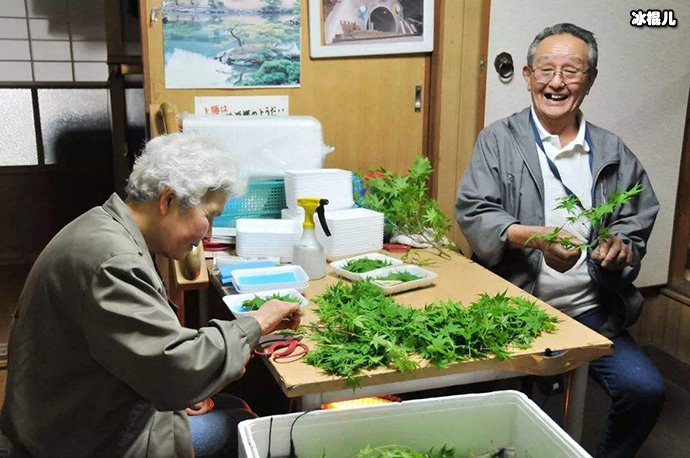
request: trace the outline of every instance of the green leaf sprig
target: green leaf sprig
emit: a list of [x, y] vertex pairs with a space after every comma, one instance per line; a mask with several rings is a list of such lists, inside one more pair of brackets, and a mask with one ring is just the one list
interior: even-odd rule
[[299, 299], [294, 297], [286, 294], [282, 295], [277, 293], [269, 296], [263, 297], [255, 296], [254, 298], [247, 300], [242, 303], [242, 307], [248, 311], [254, 311], [258, 310], [263, 304], [271, 300], [275, 299], [288, 302], [299, 303]]
[[451, 228], [451, 221], [441, 210], [437, 201], [429, 197], [428, 183], [432, 170], [430, 162], [427, 158], [417, 155], [407, 175], [398, 174], [382, 168], [365, 178], [364, 182], [366, 189], [365, 197], [360, 203], [363, 207], [384, 213], [386, 227], [388, 231], [412, 237], [420, 237], [436, 249], [438, 255], [445, 258], [450, 256], [443, 250], [447, 245], [454, 249], [454, 244], [448, 241], [447, 236]]
[[386, 260], [366, 258], [359, 258], [357, 259], [351, 260], [344, 264], [342, 268], [345, 270], [355, 273], [363, 273], [380, 268], [390, 266], [391, 262]]
[[402, 372], [409, 372], [419, 367], [413, 355], [420, 356], [439, 368], [444, 368], [454, 362], [475, 358], [487, 358], [494, 354], [499, 360], [511, 357], [509, 347], [526, 348], [543, 332], [553, 332], [558, 319], [549, 315], [530, 300], [519, 297], [509, 297], [505, 293], [492, 296], [484, 294], [467, 308], [453, 300], [435, 301], [421, 309], [415, 309], [399, 304], [370, 282], [356, 282], [350, 285], [340, 282], [327, 288], [323, 294], [313, 300], [318, 306], [315, 311], [320, 320], [305, 326], [310, 338], [317, 346], [306, 356], [306, 362], [331, 374], [344, 377], [349, 386], [356, 387], [360, 384], [359, 371], [388, 366]]
[[607, 223], [609, 218], [617, 208], [632, 201], [633, 198], [642, 192], [644, 188], [638, 182], [625, 192], [617, 191], [609, 195], [607, 200], [601, 204], [588, 210], [580, 209], [577, 198], [571, 195], [560, 198], [554, 210], [563, 209], [568, 213], [567, 221], [573, 224], [580, 220], [585, 220], [589, 222], [594, 232], [598, 234], [597, 239], [590, 244], [580, 243], [573, 237], [559, 235], [564, 226], [556, 227], [553, 231], [546, 233], [533, 233], [524, 244], [528, 245], [532, 240], [540, 239], [550, 243], [558, 243], [566, 249], [585, 251], [595, 247], [610, 236], [611, 232]]
[[406, 271], [402, 271], [398, 272], [393, 272], [383, 276], [379, 276], [374, 278], [374, 280], [392, 281], [403, 282], [407, 282], [411, 281], [416, 280], [423, 277], [411, 273]]
[[412, 264], [422, 267], [433, 266], [437, 264], [436, 260], [430, 257], [422, 255], [416, 250], [411, 250], [406, 253], [399, 258], [405, 263]]

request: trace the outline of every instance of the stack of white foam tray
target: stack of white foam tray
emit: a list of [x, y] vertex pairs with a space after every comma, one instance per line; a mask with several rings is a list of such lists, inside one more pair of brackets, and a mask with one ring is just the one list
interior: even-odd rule
[[[383, 245], [384, 219], [383, 213], [373, 211], [368, 209], [360, 208], [333, 210], [326, 207], [325, 215], [327, 224], [331, 233], [331, 237], [326, 237], [316, 216], [315, 221], [317, 239], [326, 250], [327, 258], [332, 261], [346, 257], [380, 250]], [[282, 219], [295, 219], [300, 225], [304, 218], [303, 211], [294, 211], [287, 209], [282, 211]]]
[[285, 175], [285, 182], [286, 204], [292, 210], [297, 210], [297, 199], [301, 197], [317, 197], [330, 200], [327, 208], [334, 210], [349, 208], [353, 208], [352, 171], [338, 169], [311, 169], [307, 170], [286, 170]]
[[260, 257], [264, 256], [279, 257], [281, 262], [288, 262], [292, 260], [294, 246], [301, 235], [301, 226], [297, 220], [286, 220], [241, 218], [236, 221], [236, 254], [245, 257]]

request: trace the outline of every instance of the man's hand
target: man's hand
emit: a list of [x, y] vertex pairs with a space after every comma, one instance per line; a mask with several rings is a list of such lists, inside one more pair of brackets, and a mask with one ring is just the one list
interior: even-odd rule
[[[573, 267], [577, 262], [581, 255], [580, 251], [576, 249], [569, 250], [563, 247], [560, 243], [554, 242], [550, 243], [543, 240], [541, 241], [542, 248], [540, 248], [543, 253], [546, 264], [555, 270], [562, 273], [567, 271]], [[573, 239], [572, 242], [575, 245], [580, 245], [578, 241]], [[566, 231], [561, 231], [562, 236], [568, 233]]]
[[259, 322], [263, 336], [279, 329], [295, 329], [299, 326], [300, 320], [300, 306], [298, 303], [282, 301], [275, 299], [265, 302], [261, 307], [253, 316]]
[[187, 408], [186, 411], [189, 416], [193, 416], [202, 415], [207, 413], [211, 411], [214, 407], [214, 403], [212, 399], [208, 398], [193, 405]]
[[[549, 233], [554, 231], [555, 227], [531, 226], [515, 224], [508, 227], [507, 234], [510, 248], [522, 248], [529, 247], [538, 249], [543, 252], [545, 262], [550, 267], [562, 273], [568, 270], [574, 266], [581, 255], [581, 251], [574, 249], [568, 250], [555, 241], [551, 243], [541, 238], [529, 238], [535, 233]], [[583, 242], [580, 241], [569, 232], [562, 229], [559, 233], [559, 237], [563, 238], [568, 237], [573, 245], [579, 245]]]
[[607, 239], [599, 243], [598, 247], [591, 252], [591, 259], [599, 264], [603, 268], [611, 270], [621, 270], [625, 267], [631, 265], [633, 261], [633, 252], [628, 240], [622, 239], [614, 235], [610, 235]]

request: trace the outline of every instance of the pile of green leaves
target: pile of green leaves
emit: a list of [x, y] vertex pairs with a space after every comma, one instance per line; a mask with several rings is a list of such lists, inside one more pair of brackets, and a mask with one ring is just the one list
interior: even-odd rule
[[[499, 448], [491, 452], [476, 455], [469, 451], [464, 454], [457, 454], [454, 448], [445, 445], [439, 449], [432, 448], [425, 452], [420, 452], [409, 447], [395, 444], [374, 447], [368, 446], [358, 452], [353, 458], [494, 458], [503, 457], [507, 458], [516, 456], [514, 449], [512, 447], [504, 448]], [[321, 453], [321, 458], [326, 458], [327, 455], [325, 451]]]
[[437, 201], [428, 196], [428, 183], [432, 170], [431, 164], [427, 158], [419, 155], [415, 157], [414, 165], [409, 170], [407, 175], [401, 175], [382, 168], [364, 178], [366, 193], [364, 198], [360, 203], [363, 207], [384, 213], [387, 232], [422, 239], [436, 249], [439, 255], [443, 257], [449, 257], [443, 249], [448, 243], [447, 236], [451, 228], [451, 221], [440, 209]]
[[402, 271], [398, 272], [393, 272], [388, 274], [388, 275], [377, 277], [374, 279], [376, 280], [403, 282], [407, 282], [419, 279], [421, 277], [406, 271]]
[[327, 288], [323, 294], [313, 300], [318, 306], [315, 311], [320, 320], [305, 326], [309, 336], [317, 345], [306, 357], [306, 362], [328, 373], [346, 378], [348, 385], [354, 387], [360, 384], [359, 371], [381, 367], [390, 367], [404, 373], [417, 369], [419, 364], [412, 358], [415, 353], [439, 368], [444, 368], [452, 363], [473, 358], [487, 358], [493, 355], [502, 360], [510, 357], [509, 347], [526, 348], [543, 332], [554, 332], [557, 318], [550, 316], [533, 302], [521, 297], [509, 297], [505, 293], [492, 296], [484, 294], [467, 308], [453, 300], [435, 301], [421, 309], [415, 309], [399, 304], [370, 282], [357, 282], [350, 284], [340, 282]]
[[263, 297], [255, 296], [254, 298], [247, 300], [242, 303], [242, 307], [246, 310], [250, 311], [254, 311], [258, 310], [263, 304], [271, 300], [277, 299], [277, 300], [296, 303], [301, 302], [296, 298], [286, 294], [282, 295], [277, 293], [269, 296]]
[[386, 446], [372, 447], [368, 446], [357, 453], [353, 458], [456, 458], [455, 449], [444, 446], [437, 451], [433, 448], [426, 452], [420, 452], [408, 447], [397, 445], [384, 445]]
[[630, 202], [637, 195], [644, 191], [639, 182], [627, 191], [617, 191], [609, 196], [605, 202], [588, 210], [581, 209], [575, 196], [567, 196], [560, 198], [554, 210], [565, 209], [568, 214], [567, 221], [573, 224], [581, 220], [585, 220], [589, 222], [594, 233], [598, 234], [597, 239], [589, 244], [580, 244], [572, 237], [559, 235], [564, 226], [558, 227], [548, 233], [534, 233], [526, 240], [525, 245], [535, 239], [542, 239], [549, 243], [558, 243], [568, 250], [576, 250], [585, 251], [595, 247], [611, 235], [610, 229], [607, 224], [608, 220], [617, 208]]
[[342, 268], [345, 270], [355, 273], [363, 273], [380, 268], [390, 266], [391, 262], [386, 260], [365, 258], [359, 258], [357, 259], [351, 260], [344, 264]]

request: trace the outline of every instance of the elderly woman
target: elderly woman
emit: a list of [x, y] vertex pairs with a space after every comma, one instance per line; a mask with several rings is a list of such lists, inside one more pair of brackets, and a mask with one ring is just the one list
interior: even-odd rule
[[[228, 321], [212, 320], [207, 327], [196, 330], [180, 326], [150, 253], [181, 259], [210, 232], [213, 218], [221, 212], [228, 197], [241, 193], [244, 183], [228, 156], [202, 140], [188, 134], [172, 134], [151, 140], [135, 163], [127, 189], [128, 197], [124, 202], [114, 193], [102, 206], [93, 208], [69, 224], [49, 243], [33, 265], [18, 303], [9, 344], [8, 384], [2, 417], [2, 431], [11, 443], [12, 456], [131, 456], [170, 457], [194, 455], [186, 409], [208, 398], [240, 376], [260, 336], [282, 327], [296, 327], [300, 321], [298, 305], [277, 301], [267, 302], [253, 317]], [[221, 432], [236, 437], [236, 430]]]

